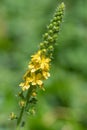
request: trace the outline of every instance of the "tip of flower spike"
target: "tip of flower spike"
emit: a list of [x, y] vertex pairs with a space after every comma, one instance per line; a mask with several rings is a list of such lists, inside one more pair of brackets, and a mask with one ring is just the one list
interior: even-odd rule
[[65, 5], [63, 1], [60, 5], [61, 8], [65, 8]]

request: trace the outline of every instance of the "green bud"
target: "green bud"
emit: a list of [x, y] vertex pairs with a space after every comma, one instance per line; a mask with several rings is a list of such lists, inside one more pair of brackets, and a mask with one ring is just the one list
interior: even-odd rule
[[56, 33], [53, 37], [54, 40], [56, 40], [58, 36], [57, 35]]
[[57, 17], [55, 16], [54, 15], [53, 21], [57, 22], [55, 21], [57, 21]]
[[47, 38], [48, 37], [48, 33], [45, 33], [43, 36], [43, 38]]
[[55, 17], [58, 19], [56, 20], [60, 20], [60, 16]]
[[63, 11], [65, 9], [65, 5], [63, 1], [60, 6], [60, 7]]
[[48, 41], [44, 41], [44, 45], [48, 45]]
[[58, 21], [58, 25], [60, 25], [61, 21]]
[[51, 51], [55, 50], [54, 49], [52, 45], [51, 46], [50, 45], [48, 49]]
[[53, 37], [49, 36], [48, 39], [49, 42], [53, 42]]
[[31, 108], [28, 110], [28, 114], [35, 115], [35, 108]]
[[44, 47], [44, 43], [40, 43], [40, 48], [42, 49]]
[[62, 11], [60, 12], [58, 12], [58, 16], [60, 16], [64, 13]]
[[57, 22], [53, 22], [53, 26], [57, 26]]
[[54, 26], [53, 29], [54, 32], [58, 32], [59, 31], [59, 27]]
[[46, 49], [43, 49], [42, 52], [45, 53], [46, 53]]
[[52, 29], [53, 25], [52, 23], [46, 28], [51, 29]]
[[48, 34], [51, 35], [53, 34], [53, 30], [49, 30]]

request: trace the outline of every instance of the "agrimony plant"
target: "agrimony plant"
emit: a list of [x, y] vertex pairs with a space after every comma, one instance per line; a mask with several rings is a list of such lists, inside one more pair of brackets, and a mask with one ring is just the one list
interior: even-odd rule
[[20, 101], [19, 100], [20, 110], [20, 114], [18, 116], [12, 112], [10, 115], [10, 119], [13, 120], [13, 119], [17, 119], [17, 127], [18, 127], [24, 123], [22, 123], [23, 115], [26, 113], [24, 112], [31, 113], [35, 113], [34, 106], [37, 102], [37, 93], [38, 87], [43, 90], [44, 90], [44, 85], [43, 81], [49, 78], [50, 76], [50, 72], [49, 74], [52, 59], [53, 55], [54, 48], [58, 35], [60, 29], [60, 25], [61, 25], [64, 13], [65, 6], [64, 3], [61, 3], [57, 8], [54, 15], [52, 20], [51, 20], [49, 25], [47, 27], [47, 31], [43, 36], [43, 40], [40, 44], [39, 49], [35, 54], [31, 56], [31, 59], [28, 65], [28, 69], [26, 73], [24, 74], [23, 78], [23, 82], [22, 82], [19, 84], [20, 88], [20, 92], [18, 94]]

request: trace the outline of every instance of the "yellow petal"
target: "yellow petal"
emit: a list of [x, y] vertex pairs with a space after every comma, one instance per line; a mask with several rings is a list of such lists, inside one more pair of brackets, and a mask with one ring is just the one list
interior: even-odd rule
[[43, 85], [43, 82], [41, 80], [37, 80], [37, 84], [41, 86]]

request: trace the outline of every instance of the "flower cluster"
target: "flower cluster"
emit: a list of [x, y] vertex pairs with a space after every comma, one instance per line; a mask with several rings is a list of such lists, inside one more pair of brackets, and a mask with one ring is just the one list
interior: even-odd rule
[[51, 58], [52, 58], [52, 51], [53, 53], [55, 43], [57, 38], [57, 34], [59, 31], [60, 24], [62, 21], [64, 10], [64, 8], [65, 6], [63, 2], [57, 9], [55, 14], [54, 15], [54, 16], [49, 25], [47, 28], [47, 32], [43, 35], [43, 41], [44, 42], [40, 43], [40, 49], [35, 55], [31, 56], [31, 60], [28, 66], [29, 69], [28, 70], [24, 76], [24, 82], [19, 85], [19, 87], [20, 85], [23, 91], [24, 91], [30, 88], [31, 84], [33, 86], [38, 85], [41, 89], [43, 85], [43, 80], [48, 78], [50, 75], [49, 71]]
[[24, 91], [28, 89], [29, 89], [30, 86], [39, 86], [41, 89], [43, 86], [43, 81], [44, 79], [48, 79], [48, 78], [50, 75], [49, 71], [50, 67], [50, 63], [51, 59], [46, 57], [45, 55], [45, 51], [43, 54], [43, 51], [39, 50], [37, 53], [31, 56], [31, 60], [28, 66], [29, 69], [28, 70], [25, 74], [24, 77], [24, 82], [19, 85], [19, 87], [20, 85], [23, 91]]

